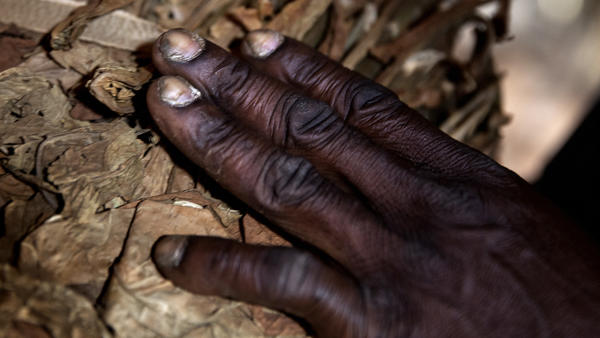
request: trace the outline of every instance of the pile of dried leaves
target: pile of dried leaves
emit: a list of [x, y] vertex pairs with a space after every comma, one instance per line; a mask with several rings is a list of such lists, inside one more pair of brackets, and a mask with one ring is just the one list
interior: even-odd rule
[[392, 88], [404, 100], [454, 137], [489, 153], [498, 141], [498, 128], [506, 121], [499, 106], [498, 78], [494, 71], [491, 56], [491, 46], [505, 37], [508, 0], [290, 0], [0, 0], [0, 223], [0, 331], [10, 336], [58, 337], [145, 337], [306, 336], [304, 330], [288, 317], [271, 310], [214, 297], [193, 296], [160, 277], [149, 257], [154, 240], [165, 234], [192, 234], [221, 236], [251, 243], [282, 245], [290, 244], [244, 211], [235, 210], [216, 198], [208, 180], [162, 139], [150, 122], [144, 103], [144, 89], [153, 76], [148, 47], [162, 31], [176, 26], [193, 30], [227, 48], [234, 48], [247, 31], [266, 26], [305, 42], [347, 66]]

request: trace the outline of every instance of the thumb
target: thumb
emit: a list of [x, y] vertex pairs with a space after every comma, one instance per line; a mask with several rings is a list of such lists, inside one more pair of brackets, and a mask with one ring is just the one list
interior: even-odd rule
[[358, 314], [362, 313], [359, 288], [352, 279], [326, 265], [314, 255], [294, 248], [248, 245], [221, 238], [190, 236], [168, 236], [160, 238], [154, 246], [153, 259], [160, 273], [179, 287], [194, 293], [220, 296], [257, 304], [287, 312], [307, 320], [320, 336], [353, 336], [358, 332], [346, 332], [352, 327], [360, 327], [356, 321]]

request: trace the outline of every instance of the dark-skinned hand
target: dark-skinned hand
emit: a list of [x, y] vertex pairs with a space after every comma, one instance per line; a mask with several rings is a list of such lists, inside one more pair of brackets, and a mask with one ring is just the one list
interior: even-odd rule
[[282, 230], [316, 249], [256, 246], [219, 238], [174, 236], [162, 238], [155, 246], [154, 258], [161, 273], [180, 287], [198, 294], [216, 295], [275, 308], [305, 319], [319, 337], [600, 337], [600, 255], [584, 236], [518, 176], [477, 151], [450, 138], [396, 98], [393, 92], [347, 69], [297, 41], [268, 30], [251, 32], [242, 43], [241, 59], [187, 31], [173, 30], [162, 35], [153, 48], [154, 65], [165, 75], [150, 86], [147, 101], [151, 115], [163, 133], [179, 150], [227, 189]]

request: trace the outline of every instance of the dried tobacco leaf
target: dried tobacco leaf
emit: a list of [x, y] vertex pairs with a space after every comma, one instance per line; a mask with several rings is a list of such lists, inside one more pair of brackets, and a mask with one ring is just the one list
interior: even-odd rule
[[107, 65], [119, 65], [125, 67], [134, 67], [137, 65], [131, 52], [118, 49], [104, 47], [93, 43], [89, 43], [78, 41], [72, 43], [72, 48], [68, 50], [54, 50], [49, 53], [53, 60], [54, 60], [64, 68], [73, 69], [83, 75], [89, 75], [100, 66]]
[[[154, 23], [143, 19], [122, 10], [116, 10], [108, 14], [101, 16], [88, 22], [80, 37], [81, 40], [97, 43], [101, 45], [129, 50], [136, 50], [151, 43], [165, 30]], [[67, 19], [71, 13], [85, 5], [84, 1], [62, 0], [0, 0], [0, 23], [13, 24], [19, 27], [41, 33], [47, 33], [63, 20]], [[64, 47], [59, 43], [70, 43], [71, 31], [65, 30], [57, 41], [60, 47]], [[80, 29], [79, 23], [71, 28]]]
[[72, 287], [84, 295], [93, 303], [98, 297], [109, 275], [109, 269], [115, 259], [119, 255], [130, 224], [134, 214], [134, 209], [113, 209], [94, 215], [83, 221], [72, 218], [54, 217], [43, 224], [33, 232], [20, 244], [19, 270], [29, 275], [39, 279]]
[[260, 306], [252, 305], [247, 305], [250, 310], [250, 315], [254, 322], [255, 322], [260, 326], [263, 331], [263, 336], [270, 337], [307, 337], [305, 330], [289, 317], [285, 316], [278, 312]]
[[35, 192], [30, 186], [24, 183], [16, 178], [12, 174], [5, 172], [4, 168], [0, 167], [0, 207], [4, 206], [7, 203], [11, 200], [27, 200], [33, 196]]
[[194, 178], [183, 168], [179, 166], [175, 166], [170, 174], [169, 179], [169, 183], [166, 191], [164, 192], [169, 193], [178, 192], [190, 190], [196, 187]]
[[202, 1], [192, 0], [164, 0], [152, 7], [152, 13], [158, 17], [157, 21], [163, 28], [174, 28], [181, 27], [185, 23], [196, 8], [203, 5], [206, 6]]
[[134, 196], [139, 197], [145, 197], [161, 195], [167, 193], [171, 173], [175, 166], [170, 156], [164, 148], [163, 146], [154, 146], [145, 154], [142, 160], [143, 166], [143, 177], [141, 182], [135, 189]]
[[14, 260], [15, 248], [25, 235], [37, 228], [39, 225], [56, 212], [56, 208], [48, 203], [41, 193], [37, 193], [28, 199], [16, 199], [15, 195], [11, 195], [12, 201], [6, 205], [4, 209], [3, 220], [4, 232], [0, 238], [0, 263], [11, 262]]
[[390, 20], [402, 4], [400, 1], [389, 1], [383, 5], [378, 18], [371, 28], [359, 41], [342, 61], [343, 66], [353, 70], [367, 54], [370, 48], [376, 44], [383, 33]]
[[251, 308], [246, 305], [216, 297], [195, 296], [175, 287], [160, 276], [150, 258], [151, 249], [155, 241], [164, 234], [206, 235], [228, 237], [226, 231], [210, 210], [194, 203], [190, 206], [183, 206], [146, 200], [137, 205], [135, 217], [128, 236], [123, 254], [114, 269], [104, 302], [105, 311], [103, 319], [117, 331], [117, 336], [156, 337], [182, 336], [189, 337], [204, 337], [265, 336], [265, 329], [253, 319]]
[[448, 10], [438, 12], [432, 15], [409, 32], [400, 36], [392, 42], [372, 48], [371, 52], [380, 59], [387, 62], [394, 56], [394, 63], [377, 77], [377, 81], [385, 86], [389, 86], [392, 81], [396, 78], [401, 69], [406, 58], [410, 56], [412, 52], [416, 51], [431, 43], [435, 37], [443, 35], [447, 30], [463, 20], [467, 16], [471, 15], [474, 9], [482, 4], [493, 0], [467, 0], [459, 3]]
[[81, 140], [79, 145], [70, 147], [55, 161], [47, 168], [48, 180], [57, 186], [64, 199], [64, 207], [62, 213], [63, 217], [75, 217], [83, 221], [89, 219], [108, 201], [118, 196], [128, 200], [135, 199], [134, 191], [141, 182], [143, 175], [143, 169], [142, 158], [147, 146], [137, 138], [135, 130], [128, 126], [126, 122], [121, 120], [117, 120], [112, 123], [101, 123], [91, 124], [83, 130], [72, 131], [71, 135]]
[[[3, 140], [12, 135], [22, 136], [39, 134], [38, 129], [44, 127], [44, 130], [61, 130], [75, 128], [79, 124], [67, 115], [70, 108], [68, 100], [60, 88], [54, 85], [45, 78], [32, 74], [27, 69], [19, 68], [12, 68], [0, 73], [0, 100], [1, 104], [0, 108], [1, 134]], [[18, 132], [13, 129], [20, 128]]]
[[69, 17], [57, 24], [51, 33], [50, 44], [53, 49], [69, 49], [74, 41], [82, 34], [88, 22], [92, 19], [108, 13], [114, 10], [125, 6], [133, 2], [135, 0], [89, 0], [87, 4], [74, 10], [69, 16]]
[[272, 21], [267, 24], [267, 28], [279, 31], [285, 35], [300, 40], [302, 40], [307, 32], [312, 28], [314, 24], [328, 8], [332, 0], [297, 0], [289, 3], [282, 9], [280, 13], [275, 16]]
[[228, 11], [229, 16], [235, 21], [242, 25], [242, 26], [246, 31], [250, 31], [255, 30], [262, 28], [263, 24], [260, 18], [258, 9], [254, 8], [248, 8], [243, 6], [239, 6], [233, 8]]
[[343, 55], [345, 46], [349, 42], [347, 38], [353, 26], [353, 12], [346, 11], [344, 6], [337, 0], [334, 4], [331, 19], [332, 22], [328, 28], [324, 38], [319, 47], [319, 51], [333, 59], [339, 61]]
[[[0, 73], [0, 102], [4, 102], [0, 109], [0, 148], [7, 156], [7, 165], [26, 174], [33, 173], [37, 162], [37, 149], [47, 135], [78, 127], [79, 123], [71, 118], [68, 114], [71, 107], [66, 97], [58, 86], [41, 77], [30, 74], [27, 70], [20, 68], [12, 68]], [[41, 171], [35, 174], [41, 175]]]
[[85, 1], [55, 0], [0, 0], [0, 7], [2, 10], [0, 13], [0, 22], [7, 24], [13, 24], [19, 27], [36, 32], [43, 33], [47, 33], [62, 20], [68, 17], [69, 13], [78, 8], [85, 5]]
[[183, 24], [183, 27], [189, 30], [195, 30], [205, 34], [210, 26], [220, 17], [226, 14], [228, 8], [232, 6], [236, 6], [243, 2], [242, 0], [204, 0], [200, 3], [196, 2], [195, 8]]
[[91, 94], [113, 111], [121, 115], [132, 114], [135, 110], [133, 100], [136, 91], [140, 90], [144, 84], [148, 82], [152, 76], [150, 72], [143, 68], [112, 66], [99, 67], [95, 72], [92, 80], [88, 81], [86, 85], [89, 89]]
[[69, 337], [76, 338], [108, 338], [112, 336], [98, 317], [94, 308], [88, 300], [68, 288], [45, 281], [40, 281], [20, 273], [8, 265], [0, 265], [0, 331], [10, 337], [32, 337], [31, 334], [38, 334], [46, 337], [65, 338]]
[[81, 74], [71, 69], [65, 69], [48, 57], [47, 53], [41, 52], [31, 56], [19, 65], [18, 69], [26, 69], [28, 73], [41, 77], [56, 85], [58, 85], [65, 90], [68, 90], [73, 87], [81, 81], [83, 77]]
[[465, 105], [460, 109], [452, 113], [450, 117], [440, 126], [440, 129], [445, 132], [453, 135], [457, 139], [463, 142], [473, 135], [475, 129], [487, 115], [493, 105], [497, 102], [498, 98], [497, 96], [498, 90], [495, 86], [491, 86], [481, 91]]
[[2, 50], [2, 53], [0, 53], [0, 72], [17, 65], [22, 62], [22, 58], [25, 54], [30, 52], [38, 45], [37, 41], [7, 36], [0, 36], [0, 50]]
[[210, 40], [222, 47], [225, 48], [236, 38], [242, 38], [244, 34], [243, 30], [236, 24], [230, 20], [224, 17], [220, 17], [214, 24], [210, 26], [209, 31]]
[[250, 244], [255, 244], [275, 246], [291, 246], [291, 244], [280, 236], [275, 233], [266, 226], [258, 221], [253, 217], [249, 214], [245, 214], [242, 219], [244, 238], [244, 242]]
[[[259, 13], [261, 20], [264, 20], [273, 16], [275, 12], [276, 7], [272, 0], [258, 0], [255, 2], [257, 2], [256, 6], [259, 12]], [[280, 1], [275, 1], [278, 2]]]
[[76, 120], [85, 121], [92, 121], [102, 119], [103, 115], [97, 112], [81, 102], [76, 102], [74, 107], [70, 112], [70, 116]]

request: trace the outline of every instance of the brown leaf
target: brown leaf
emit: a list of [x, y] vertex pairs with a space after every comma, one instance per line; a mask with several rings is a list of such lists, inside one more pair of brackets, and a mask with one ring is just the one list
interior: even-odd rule
[[50, 52], [50, 56], [59, 64], [65, 68], [73, 69], [83, 75], [88, 75], [100, 66], [109, 65], [118, 65], [124, 67], [135, 67], [134, 57], [130, 52], [118, 49], [105, 47], [92, 43], [76, 41], [72, 44], [72, 48], [68, 50], [54, 50]]
[[68, 114], [70, 107], [68, 100], [61, 90], [59, 86], [41, 77], [30, 74], [27, 70], [17, 67], [0, 73], [0, 102], [4, 102], [0, 107], [0, 148], [9, 153], [7, 166], [26, 174], [30, 174], [36, 166], [37, 160], [38, 147], [44, 140], [47, 135], [59, 133], [79, 126], [79, 122], [72, 119]]
[[232, 19], [242, 25], [245, 30], [248, 31], [256, 30], [262, 28], [263, 24], [260, 18], [258, 9], [254, 8], [249, 8], [242, 6], [231, 8], [228, 13], [232, 18]]
[[273, 19], [267, 26], [267, 28], [278, 31], [285, 35], [301, 41], [305, 35], [326, 10], [329, 6], [332, 0], [296, 0], [287, 4]]
[[87, 106], [81, 102], [77, 102], [73, 108], [70, 112], [70, 116], [75, 119], [83, 121], [92, 121], [97, 120], [102, 118], [103, 116]]
[[4, 333], [7, 337], [11, 337], [18, 338], [16, 337], [39, 338], [52, 338], [49, 332], [42, 326], [33, 324], [23, 321], [17, 320], [13, 320], [10, 326], [4, 329]]
[[230, 20], [224, 17], [220, 17], [209, 29], [210, 38], [213, 42], [222, 47], [227, 48], [232, 41], [237, 38], [242, 38], [244, 34], [243, 30], [236, 24]]
[[62, 214], [65, 217], [75, 217], [84, 221], [91, 217], [107, 202], [118, 196], [126, 200], [131, 200], [135, 198], [135, 189], [141, 182], [143, 175], [143, 169], [142, 158], [147, 146], [137, 139], [134, 129], [130, 128], [125, 121], [118, 120], [113, 123], [93, 124], [88, 131], [82, 130], [73, 131], [73, 135], [82, 138], [81, 144], [77, 146], [71, 146], [55, 161], [47, 168], [48, 180], [57, 186], [63, 197], [65, 203]]
[[73, 291], [65, 287], [45, 281], [40, 281], [20, 273], [15, 269], [6, 264], [0, 266], [0, 294], [3, 298], [0, 302], [0, 332], [10, 334], [29, 333], [33, 332], [40, 334], [45, 331], [50, 337], [97, 338], [108, 338], [112, 336], [98, 317], [93, 305], [85, 298]]
[[203, 5], [203, 1], [191, 0], [165, 0], [152, 7], [152, 12], [158, 17], [157, 21], [162, 27], [169, 28], [173, 28], [182, 27], [184, 24], [193, 13], [196, 8]]
[[281, 313], [259, 306], [249, 306], [250, 308], [252, 318], [264, 331], [264, 336], [275, 337], [305, 337], [306, 333], [303, 328], [299, 326], [297, 322], [286, 316], [282, 316]]
[[0, 36], [0, 50], [2, 50], [2, 53], [0, 53], [0, 72], [4, 70], [15, 66], [22, 62], [22, 57], [27, 53], [31, 52], [36, 46], [37, 42], [33, 40], [19, 38], [7, 36]]
[[[66, 97], [62, 92], [60, 88], [42, 77], [32, 74], [28, 70], [20, 68], [12, 68], [0, 73], [0, 102], [4, 103], [0, 107], [0, 119], [3, 123], [0, 127], [0, 136], [15, 135], [21, 136], [38, 134], [38, 128], [43, 127], [47, 130], [56, 130], [76, 127], [77, 123], [68, 116], [70, 105]], [[14, 129], [23, 127], [17, 131]]]
[[92, 80], [88, 81], [86, 85], [94, 97], [95, 97], [113, 111], [121, 115], [132, 114], [135, 110], [133, 99], [137, 92], [141, 89], [143, 85], [149, 81], [152, 76], [150, 72], [143, 68], [115, 66], [105, 66], [97, 69]]
[[50, 58], [46, 52], [40, 52], [31, 56], [19, 65], [19, 68], [27, 70], [27, 73], [41, 77], [50, 82], [56, 85], [60, 85], [64, 90], [68, 90], [73, 87], [81, 81], [83, 77], [81, 74], [71, 69], [66, 69], [62, 67]]
[[275, 5], [273, 4], [273, 0], [258, 0], [256, 5], [258, 9], [261, 20], [265, 20], [265, 19], [273, 16], [275, 12]]
[[216, 200], [213, 199], [203, 193], [203, 192], [195, 190], [187, 191], [172, 193], [162, 194], [164, 195], [151, 196], [134, 201], [122, 206], [122, 208], [135, 208], [140, 205], [143, 201], [147, 200], [151, 201], [162, 202], [172, 204], [178, 201], [191, 202], [190, 206], [196, 206], [201, 209], [210, 205], [214, 205]]
[[194, 179], [190, 174], [190, 173], [183, 168], [178, 166], [175, 166], [170, 174], [169, 180], [169, 184], [166, 192], [169, 193], [180, 192], [193, 189], [195, 187], [195, 183]]
[[250, 244], [254, 244], [276, 246], [291, 246], [291, 244], [280, 236], [275, 233], [266, 226], [258, 221], [253, 217], [249, 214], [245, 214], [242, 220], [244, 233], [244, 239], [246, 243]]
[[134, 195], [138, 198], [144, 198], [164, 194], [167, 192], [171, 172], [174, 168], [174, 164], [170, 156], [162, 146], [155, 146], [148, 151], [142, 160], [144, 168], [142, 182], [135, 188]]
[[383, 5], [383, 7], [380, 11], [379, 17], [370, 29], [350, 51], [341, 64], [350, 69], [354, 69], [367, 54], [370, 48], [376, 44], [383, 33], [386, 26], [390, 20], [403, 3], [399, 1], [389, 1]]
[[27, 200], [32, 197], [35, 192], [30, 186], [26, 184], [19, 180], [13, 175], [4, 171], [4, 170], [0, 165], [0, 207], [4, 206], [5, 203], [13, 199], [18, 200]]
[[[96, 18], [88, 22], [86, 27], [80, 26], [81, 21], [72, 28], [83, 29], [80, 39], [85, 41], [97, 43], [101, 45], [130, 50], [136, 50], [153, 42], [164, 30], [154, 23], [140, 18], [122, 10], [116, 10], [108, 14]], [[82, 7], [83, 2], [68, 0], [0, 0], [0, 23], [16, 24], [19, 27], [46, 34], [62, 20], [64, 24], [73, 12]], [[72, 31], [65, 30], [56, 42], [62, 43], [73, 43], [70, 39]], [[82, 12], [83, 16], [88, 15]], [[97, 4], [98, 0], [93, 0]], [[68, 48], [68, 44], [63, 47]]]
[[92, 216], [84, 221], [80, 221], [74, 218], [64, 218], [56, 217], [46, 222], [25, 238], [20, 247], [19, 269], [31, 276], [44, 280], [75, 288], [93, 302], [98, 297], [109, 274], [109, 269], [116, 257], [120, 254], [125, 237], [134, 214], [134, 209], [113, 209]]
[[55, 213], [56, 209], [48, 203], [41, 193], [37, 193], [31, 199], [25, 200], [21, 200], [15, 199], [6, 206], [4, 210], [4, 233], [0, 238], [0, 263], [14, 261], [15, 245], [28, 233], [32, 231], [49, 217]]
[[207, 30], [222, 14], [226, 13], [229, 7], [237, 5], [243, 1], [240, 0], [203, 0], [201, 3], [196, 2], [196, 7], [192, 12], [192, 13], [185, 21], [183, 25], [184, 28], [190, 30], [197, 30], [204, 34]]
[[74, 10], [69, 17], [57, 24], [51, 33], [50, 44], [53, 49], [69, 49], [74, 41], [82, 34], [88, 22], [92, 19], [108, 13], [114, 10], [125, 6], [133, 2], [133, 0], [89, 0], [87, 5]]
[[77, 8], [81, 7], [86, 3], [73, 1], [57, 0], [42, 1], [36, 0], [0, 0], [0, 7], [3, 9], [0, 12], [0, 22], [7, 24], [12, 24], [25, 29], [41, 33], [47, 33], [62, 20], [68, 17], [71, 12]]
[[448, 10], [436, 12], [407, 33], [403, 34], [391, 42], [372, 48], [371, 53], [375, 55], [380, 59], [387, 63], [393, 56], [395, 62], [377, 77], [377, 81], [385, 86], [389, 86], [401, 70], [406, 59], [412, 53], [422, 48], [432, 41], [434, 37], [444, 33], [453, 25], [470, 15], [476, 7], [491, 0], [467, 0], [459, 3]]

